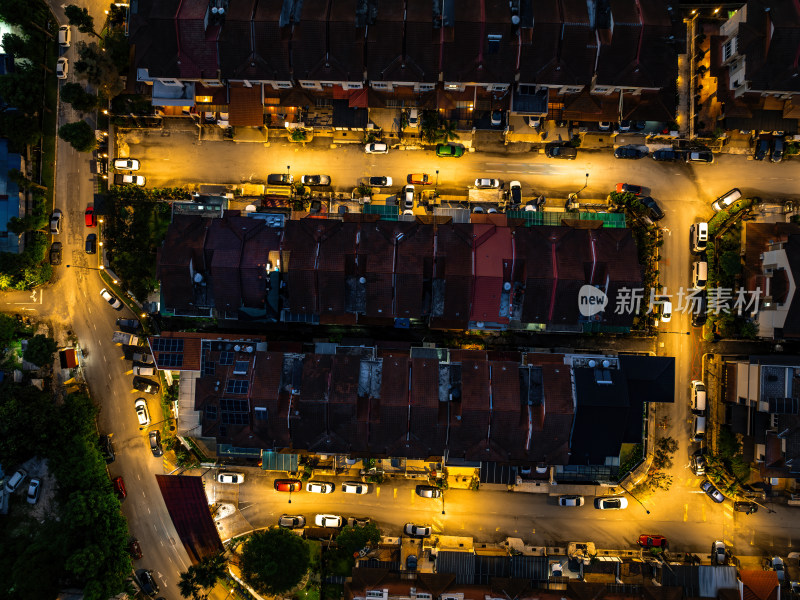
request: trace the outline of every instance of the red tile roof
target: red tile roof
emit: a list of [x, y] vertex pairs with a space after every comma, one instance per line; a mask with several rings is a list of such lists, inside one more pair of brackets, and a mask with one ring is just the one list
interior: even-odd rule
[[178, 61], [180, 77], [192, 79], [214, 79], [218, 78], [217, 41], [220, 31], [219, 24], [206, 24], [208, 4], [205, 0], [185, 0], [181, 3], [177, 16], [178, 44]]
[[256, 127], [263, 126], [264, 122], [262, 96], [262, 88], [261, 84], [253, 84], [251, 88], [243, 85], [238, 85], [231, 83], [230, 88], [229, 120], [230, 126], [241, 126]]
[[743, 585], [742, 594], [742, 600], [776, 600], [779, 596], [779, 585], [776, 571], [741, 569], [739, 571], [739, 577]]

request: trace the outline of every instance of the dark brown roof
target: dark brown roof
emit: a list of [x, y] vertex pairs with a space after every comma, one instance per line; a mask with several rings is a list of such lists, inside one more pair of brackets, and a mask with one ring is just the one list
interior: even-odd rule
[[180, 73], [178, 66], [178, 43], [176, 33], [175, 19], [182, 0], [141, 0], [131, 7], [129, 35], [130, 43], [135, 49], [135, 66], [148, 69], [150, 77], [177, 77]]
[[231, 126], [261, 126], [264, 124], [263, 113], [263, 106], [261, 96], [262, 93], [261, 84], [255, 84], [251, 87], [247, 87], [243, 85], [231, 84], [230, 88], [229, 121]]
[[191, 270], [205, 272], [205, 264], [203, 250], [207, 230], [212, 220], [190, 215], [176, 215], [167, 231], [164, 243], [158, 252], [156, 277], [160, 280], [162, 299], [165, 308], [171, 310], [178, 308], [184, 309], [203, 302], [197, 302]]

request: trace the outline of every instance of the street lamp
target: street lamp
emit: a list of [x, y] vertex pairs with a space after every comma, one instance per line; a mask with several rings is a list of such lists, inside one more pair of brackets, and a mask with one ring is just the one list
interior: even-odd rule
[[576, 196], [580, 193], [587, 188], [588, 184], [589, 173], [586, 173], [585, 176], [585, 185], [575, 194]]
[[444, 515], [445, 515], [445, 500], [444, 491], [442, 491], [441, 500], [442, 498], [442, 509], [441, 514]]
[[631, 491], [625, 490], [625, 488], [621, 486], [620, 487], [627, 493], [642, 506], [648, 515], [650, 514], [650, 512], [646, 507]]

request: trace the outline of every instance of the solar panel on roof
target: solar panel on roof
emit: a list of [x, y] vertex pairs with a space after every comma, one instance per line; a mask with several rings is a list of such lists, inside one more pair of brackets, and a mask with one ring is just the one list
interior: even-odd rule
[[153, 339], [152, 345], [154, 352], [183, 352], [184, 348], [184, 339], [166, 338], [160, 337]]
[[230, 425], [247, 425], [249, 422], [249, 413], [241, 413], [221, 412], [221, 420], [223, 424]]
[[220, 408], [222, 411], [233, 412], [249, 412], [248, 401], [243, 399], [220, 399]]
[[203, 368], [203, 375], [209, 375], [213, 376], [215, 373], [215, 369], [216, 363], [212, 361], [206, 361]]
[[161, 352], [158, 356], [158, 363], [160, 367], [181, 367], [183, 364], [183, 354], [173, 353], [167, 353]]
[[219, 362], [220, 365], [232, 365], [234, 362], [234, 352], [224, 351], [220, 353]]
[[249, 381], [245, 380], [228, 380], [226, 386], [226, 393], [235, 394], [246, 394], [249, 389]]

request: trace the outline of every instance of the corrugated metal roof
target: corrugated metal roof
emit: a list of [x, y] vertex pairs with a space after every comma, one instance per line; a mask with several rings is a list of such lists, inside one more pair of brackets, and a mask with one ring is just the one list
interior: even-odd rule
[[461, 584], [472, 584], [475, 580], [475, 556], [472, 552], [444, 551], [438, 551], [436, 561], [436, 569], [438, 573], [449, 573], [454, 574], [456, 583]]

